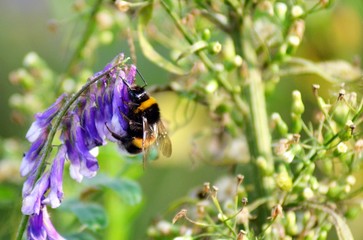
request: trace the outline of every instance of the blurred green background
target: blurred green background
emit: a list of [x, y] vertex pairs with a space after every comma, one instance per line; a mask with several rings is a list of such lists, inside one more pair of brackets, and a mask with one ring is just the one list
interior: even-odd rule
[[[0, 4], [0, 29], [2, 30], [0, 40], [0, 104], [1, 119], [0, 138], [23, 138], [30, 123], [16, 123], [8, 104], [10, 96], [19, 90], [10, 84], [8, 79], [9, 73], [22, 65], [23, 57], [30, 51], [37, 52], [56, 72], [61, 73], [66, 69], [67, 60], [72, 53], [72, 45], [83, 28], [84, 21], [72, 11], [73, 1], [50, 1], [40, 0], [36, 1], [2, 0]], [[176, 199], [183, 196], [194, 186], [200, 185], [207, 181], [212, 182], [229, 170], [220, 166], [212, 166], [201, 163], [195, 164], [190, 158], [192, 136], [200, 126], [208, 121], [201, 106], [197, 111], [192, 120], [188, 121], [188, 125], [171, 133], [173, 143], [174, 153], [171, 159], [161, 159], [151, 163], [143, 171], [141, 163], [136, 172], [128, 175], [138, 178], [142, 188], [143, 196], [142, 204], [131, 207], [123, 203], [112, 193], [106, 193], [106, 197], [110, 199], [106, 208], [109, 215], [108, 239], [145, 239], [146, 226], [160, 216], [172, 218], [175, 213], [168, 211], [168, 206]], [[336, 2], [333, 8], [316, 14], [307, 19], [305, 37], [297, 54], [315, 61], [342, 59], [352, 62], [363, 57], [363, 1], [345, 0]], [[12, 179], [0, 177], [0, 227], [0, 239], [15, 232], [20, 218], [21, 194], [21, 179], [17, 176], [16, 168], [21, 162], [21, 153], [16, 163], [9, 169], [0, 162], [0, 175], [5, 172], [12, 172]], [[310, 84], [319, 83], [325, 96], [336, 96], [340, 86], [335, 86], [323, 81], [315, 76], [306, 76], [286, 79], [282, 79], [278, 85], [275, 93], [269, 96], [269, 112], [278, 111], [288, 117], [290, 106], [281, 107], [282, 102], [289, 102], [292, 90], [297, 89], [301, 91], [307, 109], [312, 108], [313, 101]], [[113, 42], [95, 53], [94, 71], [98, 71], [118, 53], [122, 51], [129, 55], [126, 38], [118, 36]], [[167, 73], [155, 66], [143, 57], [137, 48], [138, 66], [150, 85], [165, 83], [168, 79]], [[175, 114], [174, 110], [178, 100], [171, 94], [157, 94], [166, 122], [171, 122], [183, 115], [183, 107]], [[360, 224], [363, 217], [350, 222], [355, 239], [363, 239], [363, 231]], [[111, 159], [107, 162], [101, 163], [102, 172], [116, 168], [121, 162], [116, 159]], [[68, 186], [75, 183], [65, 173], [65, 198], [75, 190]], [[60, 28], [55, 32], [48, 31], [49, 22], [52, 18], [60, 21]], [[363, 82], [358, 82], [351, 86], [358, 92], [363, 92]], [[64, 220], [54, 222], [60, 230]], [[12, 147], [4, 144], [3, 148]]]

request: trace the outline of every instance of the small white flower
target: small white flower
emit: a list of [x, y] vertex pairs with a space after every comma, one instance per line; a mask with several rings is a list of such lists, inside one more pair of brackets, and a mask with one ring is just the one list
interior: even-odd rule
[[347, 145], [343, 142], [340, 142], [337, 147], [338, 154], [339, 153], [346, 153], [348, 149]]

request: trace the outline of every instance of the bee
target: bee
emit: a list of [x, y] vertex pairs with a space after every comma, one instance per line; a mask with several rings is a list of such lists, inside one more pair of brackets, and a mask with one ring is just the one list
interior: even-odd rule
[[121, 113], [123, 117], [128, 123], [128, 127], [125, 136], [122, 136], [112, 131], [106, 126], [114, 138], [119, 141], [119, 146], [131, 154], [136, 154], [143, 153], [143, 162], [146, 162], [149, 150], [151, 146], [156, 145], [159, 152], [166, 157], [170, 157], [172, 152], [172, 146], [171, 141], [161, 120], [159, 107], [155, 98], [151, 97], [145, 90], [146, 83], [139, 73], [145, 84], [143, 87], [136, 85], [131, 85], [123, 79], [124, 84], [127, 86], [128, 93], [131, 101], [127, 103], [129, 110], [128, 114]]

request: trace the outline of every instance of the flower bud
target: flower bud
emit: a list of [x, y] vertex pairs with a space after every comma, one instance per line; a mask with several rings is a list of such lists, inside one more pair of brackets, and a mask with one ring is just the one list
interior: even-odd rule
[[205, 28], [202, 33], [202, 38], [204, 41], [208, 41], [210, 38], [211, 37], [211, 33], [210, 29], [206, 28]]
[[328, 232], [325, 230], [321, 230], [318, 236], [317, 240], [326, 240], [328, 235]]
[[24, 58], [23, 62], [24, 66], [32, 68], [35, 68], [44, 67], [45, 65], [44, 61], [40, 58], [38, 54], [34, 52], [29, 52]]
[[344, 214], [347, 219], [353, 219], [357, 217], [361, 212], [361, 211], [360, 207], [354, 206], [353, 206], [349, 208], [345, 214]]
[[214, 80], [209, 81], [205, 89], [206, 89], [206, 92], [212, 94], [210, 93], [214, 93], [218, 88], [218, 83], [217, 81], [213, 79]]
[[291, 10], [291, 14], [294, 18], [298, 18], [302, 16], [304, 13], [304, 11], [302, 7], [298, 5], [294, 5], [296, 6], [293, 6]]
[[348, 115], [350, 111], [349, 106], [343, 101], [339, 101], [338, 100], [337, 105], [334, 110], [334, 120], [340, 125], [344, 125], [346, 122], [348, 116], [349, 118], [349, 115]]
[[297, 225], [296, 222], [296, 216], [295, 212], [291, 211], [288, 211], [286, 214], [286, 230], [289, 235], [296, 235], [298, 231]]
[[287, 124], [283, 121], [279, 113], [273, 113], [271, 117], [273, 123], [275, 124], [277, 132], [283, 137], [286, 137], [288, 132], [288, 128]]
[[353, 135], [353, 130], [354, 132], [355, 127], [354, 123], [350, 120], [348, 120], [345, 125], [344, 129], [339, 133], [339, 137], [341, 140], [342, 141], [346, 141], [350, 139]]
[[280, 167], [280, 171], [277, 175], [275, 181], [276, 181], [276, 185], [282, 190], [286, 192], [287, 192], [291, 191], [293, 183], [291, 178], [287, 172], [286, 168], [283, 166]]
[[285, 3], [281, 2], [276, 2], [275, 5], [275, 12], [277, 16], [278, 17], [282, 20], [285, 20], [286, 16], [287, 9], [287, 5]]
[[216, 42], [211, 42], [208, 46], [209, 53], [213, 54], [217, 54], [222, 50], [222, 46], [218, 41]]
[[300, 133], [301, 129], [302, 131], [303, 122], [300, 115], [296, 115], [295, 113], [291, 113], [292, 122], [292, 126], [291, 129], [292, 133]]
[[309, 200], [313, 198], [314, 197], [314, 193], [311, 188], [308, 187], [303, 190], [303, 195], [304, 199]]
[[291, 112], [295, 114], [300, 116], [304, 112], [305, 108], [303, 103], [300, 91], [296, 90], [292, 92], [292, 108]]
[[337, 146], [334, 152], [335, 155], [338, 156], [347, 152], [348, 148], [346, 144], [344, 142], [340, 142]]
[[119, 11], [124, 12], [128, 11], [130, 7], [130, 3], [126, 1], [118, 0], [116, 0], [114, 4], [115, 4], [115, 5]]

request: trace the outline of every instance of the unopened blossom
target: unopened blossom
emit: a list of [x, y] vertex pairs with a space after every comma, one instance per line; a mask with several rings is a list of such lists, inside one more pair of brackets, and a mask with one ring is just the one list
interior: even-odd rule
[[52, 122], [66, 101], [67, 95], [61, 95], [52, 106], [42, 113], [38, 113], [26, 136], [31, 145], [30, 149], [24, 155], [20, 169], [21, 175], [27, 177], [23, 186], [23, 195], [22, 214], [31, 215], [28, 227], [28, 239], [63, 239], [56, 231], [50, 221], [46, 206], [54, 208], [59, 207], [63, 199], [63, 173], [65, 161], [70, 160], [70, 176], [79, 183], [85, 177], [90, 178], [95, 176], [99, 169], [98, 159], [93, 153], [94, 149], [105, 144], [109, 141], [118, 141], [112, 137], [111, 131], [119, 135], [124, 135], [129, 127], [126, 117], [128, 113], [130, 99], [127, 86], [134, 83], [136, 72], [136, 67], [132, 65], [117, 66], [123, 59], [123, 55], [119, 55], [100, 72], [96, 73], [89, 81], [99, 78], [84, 91], [70, 107], [62, 118], [58, 127], [60, 131], [60, 144], [56, 155], [49, 169], [39, 172], [41, 155], [45, 152], [44, 148], [52, 128]]

